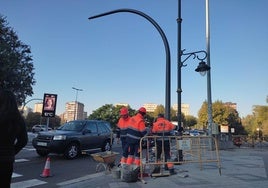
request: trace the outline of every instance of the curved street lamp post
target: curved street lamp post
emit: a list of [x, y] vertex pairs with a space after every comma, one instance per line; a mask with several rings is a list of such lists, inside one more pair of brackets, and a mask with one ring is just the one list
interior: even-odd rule
[[21, 109], [21, 113], [24, 113], [24, 109], [26, 105], [27, 104], [32, 101], [35, 100], [44, 100], [39, 98], [34, 98], [32, 99], [31, 99], [25, 102], [24, 103]]
[[[181, 50], [181, 24], [182, 20], [181, 15], [181, 0], [178, 0], [178, 17], [177, 21], [178, 25], [178, 86], [177, 90], [178, 96], [178, 129], [181, 134], [181, 127], [182, 129], [181, 120], [182, 122], [181, 113], [181, 91], [182, 93], [181, 84], [181, 68], [187, 66], [184, 62], [192, 56], [194, 60], [196, 58], [201, 61], [195, 71], [200, 72], [200, 74], [204, 76], [208, 71], [208, 84], [207, 88], [208, 96], [208, 107], [209, 135], [211, 136], [212, 117], [211, 100], [210, 77], [210, 63], [207, 64], [203, 61], [208, 57], [209, 62], [209, 54], [205, 51], [197, 51], [188, 53], [184, 53], [184, 50]], [[119, 9], [92, 16], [88, 18], [89, 20], [121, 12], [126, 12], [133, 13], [139, 15], [143, 17], [153, 24], [160, 34], [164, 43], [165, 47], [166, 55], [166, 93], [165, 110], [165, 114], [166, 118], [170, 120], [170, 51], [168, 42], [164, 32], [158, 24], [150, 17], [144, 13], [133, 9]], [[199, 53], [203, 53], [204, 57], [200, 58], [197, 54], [201, 54]], [[209, 53], [209, 46], [207, 41], [207, 50]], [[187, 56], [182, 62], [182, 56]], [[208, 9], [208, 2], [206, 2], [206, 9]]]
[[92, 16], [88, 18], [89, 20], [112, 14], [123, 12], [133, 13], [143, 17], [149, 21], [151, 23], [152, 23], [159, 33], [164, 43], [166, 55], [166, 84], [165, 109], [165, 117], [170, 120], [170, 71], [171, 67], [170, 58], [170, 50], [168, 42], [164, 32], [163, 31], [156, 21], [154, 21], [151, 17], [140, 11], [139, 11], [132, 9], [119, 9], [115, 10]]

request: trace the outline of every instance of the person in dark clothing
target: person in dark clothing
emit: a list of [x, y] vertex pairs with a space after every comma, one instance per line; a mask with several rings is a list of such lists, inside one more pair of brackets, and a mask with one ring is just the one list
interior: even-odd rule
[[1, 128], [0, 135], [0, 188], [8, 188], [10, 187], [13, 170], [13, 166], [15, 159], [15, 155], [28, 143], [28, 139], [25, 122], [18, 109], [16, 98], [12, 92], [0, 89], [0, 130]]
[[[175, 173], [174, 168], [174, 164], [169, 160], [171, 160], [170, 151], [170, 143], [169, 136], [171, 136], [171, 131], [175, 129], [175, 126], [168, 120], [164, 118], [164, 114], [159, 114], [157, 119], [155, 123], [153, 123], [153, 126], [152, 133], [160, 137], [156, 139], [157, 156], [157, 160], [160, 161], [161, 155], [161, 154], [165, 155], [164, 156], [164, 162], [167, 162], [167, 168], [169, 169], [170, 173], [174, 174]], [[162, 153], [163, 152], [164, 152], [164, 154]]]

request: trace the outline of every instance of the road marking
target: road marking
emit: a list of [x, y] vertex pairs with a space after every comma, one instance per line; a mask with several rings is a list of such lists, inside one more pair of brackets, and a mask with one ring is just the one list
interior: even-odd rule
[[46, 184], [47, 182], [36, 179], [32, 179], [30, 180], [22, 181], [14, 183], [11, 183], [11, 188], [24, 188], [33, 187], [39, 185]]
[[57, 186], [63, 186], [63, 187], [68, 185], [76, 183], [90, 179], [91, 179], [105, 175], [104, 174], [104, 172], [101, 172], [97, 173], [88, 175], [78, 178], [70, 180], [63, 182], [57, 184]]
[[30, 161], [28, 159], [15, 159], [15, 162], [23, 162]]
[[23, 150], [32, 151], [36, 150], [34, 149], [36, 148], [28, 147], [30, 148], [24, 147]]
[[22, 175], [21, 174], [13, 173], [12, 174], [12, 178], [21, 177]]

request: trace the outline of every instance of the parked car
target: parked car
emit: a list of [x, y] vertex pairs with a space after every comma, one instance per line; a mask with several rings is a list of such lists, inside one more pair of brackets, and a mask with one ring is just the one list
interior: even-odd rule
[[87, 151], [93, 149], [101, 149], [102, 151], [106, 151], [111, 150], [112, 145], [113, 141], [113, 135], [111, 127], [109, 122], [97, 120], [74, 120], [64, 124], [54, 131], [46, 132], [39, 132], [36, 138], [33, 139], [32, 144], [36, 150], [37, 154], [41, 156], [45, 156], [51, 153], [63, 154], [66, 158], [70, 159], [74, 159], [80, 155], [82, 151]]
[[171, 136], [178, 136], [179, 134], [178, 130], [172, 130], [171, 132]]
[[200, 134], [198, 130], [190, 130], [189, 133], [190, 136], [199, 136]]
[[32, 128], [32, 132], [35, 133], [42, 131], [44, 131], [48, 130], [49, 131], [53, 129], [51, 127], [47, 127], [47, 125], [34, 125]]

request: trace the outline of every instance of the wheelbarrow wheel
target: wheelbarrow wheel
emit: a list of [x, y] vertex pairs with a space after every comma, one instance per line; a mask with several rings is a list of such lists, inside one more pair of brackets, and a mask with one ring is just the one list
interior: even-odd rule
[[98, 163], [96, 167], [96, 172], [101, 172], [106, 171], [107, 167], [104, 163]]

